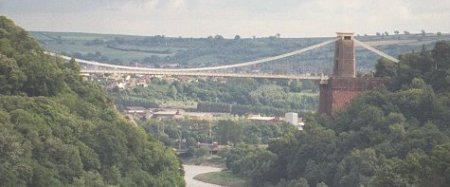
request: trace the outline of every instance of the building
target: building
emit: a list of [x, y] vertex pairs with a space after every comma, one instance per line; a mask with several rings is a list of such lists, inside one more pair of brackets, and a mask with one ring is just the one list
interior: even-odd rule
[[146, 119], [151, 116], [149, 116], [149, 111], [143, 107], [126, 107], [124, 111], [125, 112], [127, 116], [133, 116], [138, 118], [142, 120]]
[[295, 127], [297, 127], [298, 130], [303, 130], [304, 126], [304, 122], [299, 122], [297, 126], [296, 124]]
[[288, 112], [290, 113], [286, 113], [285, 116], [285, 121], [290, 124], [294, 125], [298, 125], [298, 114], [293, 112]]
[[125, 112], [128, 114], [146, 114], [147, 111], [146, 110], [144, 107], [126, 107]]
[[180, 112], [179, 110], [167, 110], [165, 111], [158, 111], [153, 113], [152, 118], [158, 119], [161, 120], [175, 119], [178, 114], [179, 116]]
[[258, 114], [259, 115], [249, 115], [247, 118], [247, 119], [255, 121], [259, 121], [272, 122], [280, 120], [276, 117], [264, 116], [262, 116]]

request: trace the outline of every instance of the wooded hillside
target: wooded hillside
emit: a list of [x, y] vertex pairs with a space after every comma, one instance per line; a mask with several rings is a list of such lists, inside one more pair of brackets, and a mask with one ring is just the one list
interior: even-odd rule
[[378, 61], [376, 75], [390, 78], [391, 83], [380, 89], [365, 94], [354, 100], [349, 108], [329, 116], [325, 115], [311, 115], [306, 119], [304, 131], [288, 134], [283, 138], [270, 144], [268, 150], [240, 157], [227, 163], [234, 173], [252, 178], [253, 186], [271, 185], [278, 186], [343, 186], [347, 187], [368, 186], [427, 186], [444, 187], [450, 184], [450, 50], [450, 43], [442, 41], [437, 43], [431, 51], [425, 51], [401, 55], [399, 64], [383, 60]]
[[82, 81], [79, 75], [79, 66], [75, 61], [65, 62], [58, 58], [47, 56], [34, 40], [28, 36], [27, 32], [17, 26], [10, 20], [1, 15], [0, 20], [0, 186], [107, 186], [184, 186], [183, 173], [181, 164], [171, 149], [165, 147], [146, 134], [144, 130], [123, 119], [114, 108], [111, 101], [100, 88], [90, 83]]

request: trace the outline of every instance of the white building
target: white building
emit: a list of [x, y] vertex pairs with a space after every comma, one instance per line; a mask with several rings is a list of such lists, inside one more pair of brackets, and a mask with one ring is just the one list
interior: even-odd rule
[[298, 130], [303, 130], [304, 126], [304, 124], [305, 123], [301, 122], [296, 126]]
[[261, 121], [275, 121], [276, 119], [276, 117], [270, 117], [262, 116], [258, 114], [259, 115], [250, 115], [246, 118], [250, 120]]
[[143, 107], [126, 107], [126, 108], [125, 112], [129, 114], [144, 114], [146, 113], [146, 109]]
[[285, 121], [290, 124], [297, 126], [298, 124], [298, 114], [293, 112], [288, 112], [290, 113], [286, 113], [285, 116]]

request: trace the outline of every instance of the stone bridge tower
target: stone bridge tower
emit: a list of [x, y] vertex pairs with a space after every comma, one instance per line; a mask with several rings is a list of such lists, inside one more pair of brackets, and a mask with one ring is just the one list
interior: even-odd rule
[[339, 33], [341, 32], [337, 33], [338, 40], [336, 41], [335, 48], [334, 67], [333, 76], [340, 77], [355, 77], [355, 46], [353, 38], [353, 33]]
[[322, 80], [320, 83], [320, 96], [319, 113], [323, 113], [330, 114], [334, 111], [342, 109], [348, 106], [351, 100], [363, 92], [373, 89], [383, 84], [384, 80], [377, 78], [358, 78], [355, 76], [356, 72], [355, 57], [355, 44], [353, 36], [353, 33], [338, 32], [337, 35], [338, 40], [336, 41], [333, 73], [328, 80]]

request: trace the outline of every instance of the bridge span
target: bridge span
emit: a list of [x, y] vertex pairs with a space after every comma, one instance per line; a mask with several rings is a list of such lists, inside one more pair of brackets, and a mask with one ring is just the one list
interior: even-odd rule
[[[227, 65], [221, 65], [209, 67], [185, 68], [157, 68], [135, 67], [103, 63], [78, 59], [74, 59], [80, 63], [81, 63], [93, 66], [108, 68], [100, 70], [96, 69], [85, 69], [81, 70], [81, 73], [97, 74], [113, 73], [111, 74], [134, 74], [157, 75], [186, 76], [197, 76], [220, 77], [237, 77], [260, 78], [287, 79], [312, 80], [325, 80], [329, 78], [326, 76], [318, 76], [302, 74], [298, 75], [292, 74], [287, 74], [283, 75], [279, 74], [241, 73], [228, 73], [212, 72], [212, 71], [236, 68], [260, 64], [296, 55], [325, 46], [332, 43], [341, 41], [343, 39], [339, 37], [332, 39], [313, 45], [294, 51], [279, 55], [251, 61]], [[387, 54], [361, 42], [355, 39], [351, 36], [347, 36], [352, 42], [352, 49], [354, 54], [354, 43], [359, 45], [387, 59], [397, 63], [399, 60]], [[50, 52], [45, 52], [48, 54], [54, 56], [58, 56], [69, 61], [72, 57], [60, 55]], [[353, 69], [354, 70], [356, 64], [352, 63]], [[335, 68], [341, 69], [342, 67], [335, 66]], [[337, 50], [336, 53], [341, 53], [342, 51]], [[353, 55], [351, 60], [355, 61]], [[349, 67], [344, 69], [349, 69]]]
[[[332, 43], [338, 39], [332, 39], [313, 45], [297, 50], [283, 54], [277, 55], [278, 56], [267, 57], [260, 59], [246, 62], [242, 62], [233, 64], [225, 65], [221, 65], [209, 67], [185, 68], [157, 68], [135, 67], [102, 63], [98, 62], [79, 59], [75, 59], [80, 63], [96, 66], [103, 67], [131, 70], [142, 71], [148, 71], [181, 72], [190, 72], [209, 71], [218, 70], [229, 69], [248, 66], [255, 65], [272, 61], [281, 59], [306, 52], [315, 49], [319, 48]], [[45, 52], [48, 54], [54, 56], [59, 56], [64, 59], [69, 60], [73, 57], [71, 57], [56, 54], [51, 52]]]
[[148, 71], [126, 70], [122, 70], [118, 69], [114, 70], [98, 70], [84, 69], [79, 72], [86, 74], [129, 74], [152, 75], [156, 75], [179, 76], [188, 76], [211, 77], [226, 77], [249, 78], [259, 78], [282, 79], [286, 79], [309, 80], [323, 80], [328, 79], [328, 76], [320, 75], [320, 76], [305, 74], [271, 74], [251, 73], [253, 74], [245, 73], [231, 73], [209, 72], [176, 72], [154, 71]]

